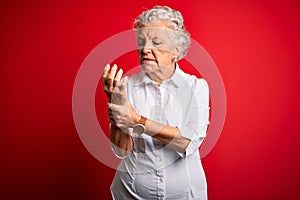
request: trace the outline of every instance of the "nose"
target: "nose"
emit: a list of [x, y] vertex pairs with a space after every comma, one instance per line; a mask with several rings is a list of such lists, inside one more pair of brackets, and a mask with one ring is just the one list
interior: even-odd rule
[[141, 51], [146, 54], [151, 53], [152, 47], [150, 42], [145, 42], [145, 44], [141, 46]]
[[142, 52], [145, 54], [149, 54], [151, 51], [151, 49], [147, 47], [143, 47], [145, 48], [142, 48]]

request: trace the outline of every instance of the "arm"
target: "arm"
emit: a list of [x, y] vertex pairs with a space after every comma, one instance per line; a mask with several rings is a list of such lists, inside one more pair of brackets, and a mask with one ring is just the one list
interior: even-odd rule
[[110, 139], [112, 148], [117, 156], [121, 158], [123, 158], [127, 156], [132, 152], [133, 144], [132, 136], [127, 133], [126, 133], [123, 131], [113, 123], [111, 123], [110, 128]]
[[190, 142], [190, 140], [181, 136], [180, 130], [176, 127], [173, 127], [161, 124], [157, 122], [147, 119], [145, 126], [146, 128], [146, 134], [151, 136], [159, 140], [170, 147], [171, 148], [181, 153], [184, 153], [186, 149]]
[[[194, 93], [193, 102], [191, 105], [191, 109], [187, 116], [185, 116], [186, 122], [180, 127], [174, 127], [166, 125], [147, 119], [145, 124], [146, 128], [146, 134], [159, 140], [174, 150], [180, 153], [187, 152], [188, 155], [196, 150], [205, 136], [208, 123], [209, 109], [209, 93], [207, 83], [204, 81], [197, 81], [197, 79], [193, 88]], [[111, 97], [111, 103], [108, 103], [108, 107], [112, 114], [110, 118], [111, 122], [115, 122], [117, 127], [121, 130], [117, 131], [126, 134], [127, 130], [138, 122], [141, 117], [133, 108], [126, 96], [126, 92], [127, 78], [125, 78], [120, 86], [114, 88]], [[114, 144], [122, 145], [113, 140]], [[123, 146], [118, 146], [125, 150]], [[126, 139], [127, 143], [130, 139]], [[131, 151], [132, 149], [132, 142], [131, 144]]]
[[[123, 73], [122, 69], [119, 70], [117, 74], [116, 75], [117, 69], [117, 65], [114, 65], [111, 69], [109, 63], [104, 69], [102, 76], [102, 82], [104, 91], [107, 96], [108, 100], [108, 102], [112, 102], [116, 104], [122, 104], [126, 99], [120, 92], [122, 88], [122, 92], [123, 91], [125, 81], [120, 87], [119, 84], [120, 80]], [[133, 136], [129, 135], [128, 131], [123, 130], [116, 126], [113, 115], [111, 110], [109, 108], [108, 113], [110, 122], [110, 138], [111, 146], [116, 156], [123, 158], [129, 155], [132, 151], [133, 143], [132, 137]]]
[[[180, 132], [178, 128], [165, 125], [154, 121], [149, 119], [147, 119], [145, 124], [146, 130], [145, 134], [149, 135], [161, 141], [165, 144], [169, 146], [171, 148], [177, 151], [182, 153], [185, 152], [186, 147], [189, 145], [190, 140], [181, 136]], [[129, 102], [128, 102], [124, 105], [118, 105], [110, 103], [108, 105], [109, 109], [113, 110], [114, 115], [114, 119], [116, 122], [116, 126], [120, 128], [121, 130], [125, 130], [129, 128], [138, 123], [141, 116], [137, 114]]]
[[[206, 134], [208, 124], [209, 112], [209, 93], [208, 86], [205, 80], [195, 80], [192, 90], [193, 94], [192, 101], [186, 102], [189, 109], [184, 110], [186, 111], [183, 117], [184, 119], [183, 123], [178, 127], [174, 127], [162, 124], [154, 121], [148, 118], [145, 123], [146, 129], [145, 135], [146, 134], [155, 138], [167, 145], [174, 150], [180, 153], [185, 153], [185, 156], [188, 156], [198, 149]], [[138, 123], [141, 116], [136, 113], [128, 101], [127, 105], [122, 106], [111, 104], [109, 106], [115, 113], [115, 118], [118, 124], [118, 127], [128, 128], [133, 125]]]

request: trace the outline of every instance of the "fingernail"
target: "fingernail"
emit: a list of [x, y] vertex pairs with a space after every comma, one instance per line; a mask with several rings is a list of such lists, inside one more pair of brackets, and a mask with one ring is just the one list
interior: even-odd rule
[[113, 68], [117, 68], [117, 65], [115, 64], [114, 63]]

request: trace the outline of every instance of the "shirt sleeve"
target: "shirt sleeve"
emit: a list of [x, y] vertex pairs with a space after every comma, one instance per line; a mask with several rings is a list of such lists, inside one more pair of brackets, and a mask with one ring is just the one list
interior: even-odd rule
[[114, 153], [117, 158], [123, 159], [129, 156], [131, 153], [126, 154], [128, 155], [122, 156], [120, 152], [123, 152], [124, 154], [125, 151], [119, 148], [113, 144], [111, 142], [111, 147]]
[[209, 122], [209, 88], [207, 82], [203, 79], [196, 79], [192, 87], [192, 91], [191, 99], [188, 103], [187, 107], [189, 107], [186, 112], [185, 119], [179, 128], [182, 137], [185, 137], [191, 141], [186, 149], [185, 153], [179, 155], [183, 157], [187, 157], [197, 150], [201, 144], [206, 135], [207, 129]]

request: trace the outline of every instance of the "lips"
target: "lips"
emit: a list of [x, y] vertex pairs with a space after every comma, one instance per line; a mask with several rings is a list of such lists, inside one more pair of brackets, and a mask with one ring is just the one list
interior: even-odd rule
[[147, 58], [142, 58], [142, 62], [156, 62], [155, 59]]

